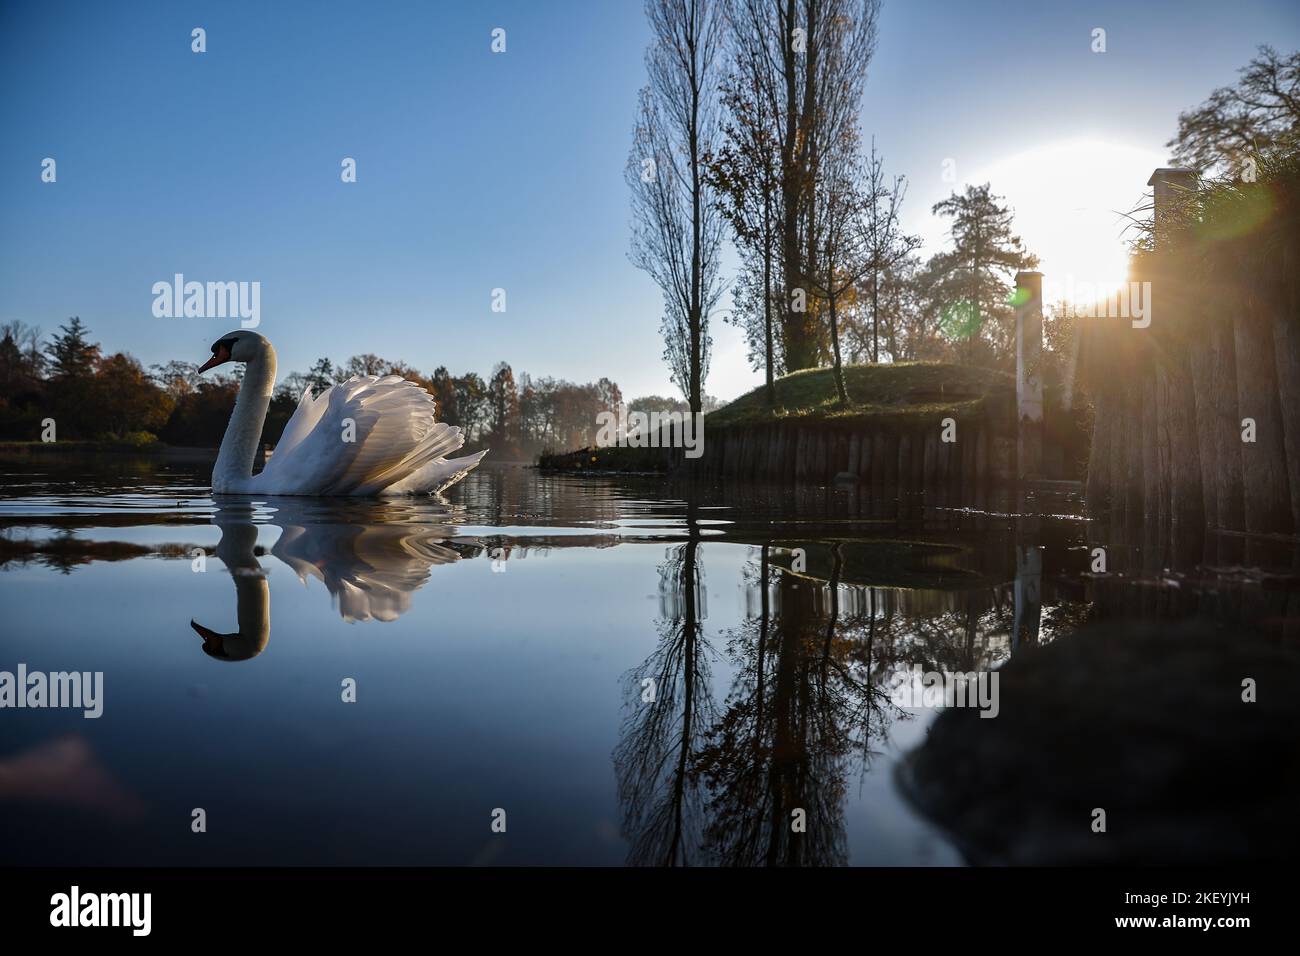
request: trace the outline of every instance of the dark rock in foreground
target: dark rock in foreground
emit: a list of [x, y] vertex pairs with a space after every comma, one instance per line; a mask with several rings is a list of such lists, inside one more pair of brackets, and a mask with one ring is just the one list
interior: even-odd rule
[[[1179, 864], [1275, 861], [1293, 858], [1300, 847], [1300, 828], [1296, 816], [1300, 782], [1300, 647], [1282, 640], [1226, 633], [1185, 624], [1097, 625], [1043, 647], [1025, 649], [999, 670], [1000, 715], [981, 719], [977, 709], [949, 709], [936, 718], [925, 743], [900, 764], [898, 780], [906, 795], [922, 812], [950, 832], [971, 862], [985, 864]], [[1258, 703], [1242, 702], [1244, 678], [1256, 680]], [[1092, 832], [1094, 807], [1106, 810], [1106, 833]]]

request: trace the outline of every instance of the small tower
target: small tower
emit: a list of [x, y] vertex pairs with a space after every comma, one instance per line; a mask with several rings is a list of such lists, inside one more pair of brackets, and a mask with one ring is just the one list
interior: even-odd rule
[[1157, 242], [1181, 204], [1195, 192], [1197, 187], [1197, 175], [1195, 170], [1184, 167], [1165, 167], [1156, 169], [1149, 179], [1147, 185], [1153, 187], [1154, 201], [1153, 219]]

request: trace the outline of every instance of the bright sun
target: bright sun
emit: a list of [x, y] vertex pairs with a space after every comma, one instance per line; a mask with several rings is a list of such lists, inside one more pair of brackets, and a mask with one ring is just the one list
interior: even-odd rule
[[1051, 143], [998, 161], [979, 171], [970, 181], [977, 183], [991, 182], [993, 193], [1004, 197], [1014, 210], [1014, 227], [1027, 248], [1041, 258], [1039, 268], [1044, 274], [1044, 305], [1064, 300], [1079, 306], [1115, 291], [1127, 280], [1128, 260], [1125, 212], [1139, 205], [1153, 169], [1168, 164], [1162, 153], [1088, 139]]

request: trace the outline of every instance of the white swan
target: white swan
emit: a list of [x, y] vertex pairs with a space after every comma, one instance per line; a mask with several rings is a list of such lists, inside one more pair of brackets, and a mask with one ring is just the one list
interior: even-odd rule
[[460, 428], [434, 421], [435, 400], [421, 386], [396, 376], [356, 376], [313, 397], [307, 388], [264, 469], [254, 476], [252, 470], [274, 384], [277, 363], [273, 347], [260, 333], [237, 329], [212, 344], [212, 357], [197, 371], [202, 372], [233, 360], [246, 366], [233, 412], [222, 440], [212, 478], [212, 492], [230, 494], [366, 496], [436, 492], [459, 480], [479, 463], [487, 451], [451, 460], [444, 456], [465, 444]]

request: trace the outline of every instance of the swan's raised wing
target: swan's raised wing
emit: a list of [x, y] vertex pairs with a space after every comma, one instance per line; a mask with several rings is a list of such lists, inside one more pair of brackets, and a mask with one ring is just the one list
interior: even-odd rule
[[297, 407], [286, 425], [275, 450], [275, 455], [286, 455], [308, 435], [319, 421], [328, 406], [328, 394], [331, 389], [326, 389], [321, 396], [313, 398], [312, 391], [309, 387], [304, 390]]
[[442, 491], [464, 478], [487, 455], [487, 449], [474, 454], [454, 459], [439, 458], [429, 462], [399, 481], [384, 488], [383, 493], [387, 495], [430, 493]]
[[375, 495], [464, 444], [460, 429], [434, 421], [435, 402], [421, 386], [394, 376], [355, 376], [310, 400], [305, 396], [289, 425], [294, 427], [287, 449], [279, 445], [264, 469], [251, 483], [255, 493], [310, 495]]

